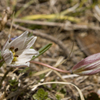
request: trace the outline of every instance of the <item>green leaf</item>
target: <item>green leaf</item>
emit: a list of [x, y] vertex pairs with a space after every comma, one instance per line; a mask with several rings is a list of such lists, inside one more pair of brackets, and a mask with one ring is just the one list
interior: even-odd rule
[[49, 49], [52, 45], [52, 43], [48, 44], [40, 49], [39, 51], [39, 55], [35, 56], [32, 56], [34, 57], [30, 60], [33, 60], [41, 55]]
[[41, 88], [36, 92], [37, 93], [33, 95], [33, 98], [36, 100], [46, 100], [48, 97], [48, 92], [44, 91], [45, 90]]
[[15, 79], [13, 80], [9, 80], [9, 83], [11, 91], [13, 91], [13, 92], [17, 90], [18, 88], [18, 84], [19, 82]]
[[60, 95], [56, 95], [57, 100], [61, 100], [61, 96]]
[[18, 81], [15, 79], [13, 80], [9, 80], [11, 86], [13, 86], [18, 85]]

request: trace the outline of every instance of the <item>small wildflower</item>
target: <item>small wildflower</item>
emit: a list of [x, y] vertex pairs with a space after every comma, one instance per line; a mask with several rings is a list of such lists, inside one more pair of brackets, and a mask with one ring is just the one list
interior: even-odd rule
[[92, 75], [97, 73], [100, 72], [100, 53], [96, 53], [98, 54], [94, 54], [89, 56], [78, 63], [69, 71], [75, 74], [84, 75]]
[[5, 62], [8, 66], [29, 66], [30, 64], [30, 62], [29, 62], [34, 55], [35, 55], [35, 56], [39, 54], [39, 52], [33, 49], [30, 49], [34, 43], [37, 37], [31, 36], [32, 37], [28, 37], [28, 33], [27, 31], [25, 32], [10, 42], [9, 40], [7, 41], [3, 48], [1, 52], [1, 54]]

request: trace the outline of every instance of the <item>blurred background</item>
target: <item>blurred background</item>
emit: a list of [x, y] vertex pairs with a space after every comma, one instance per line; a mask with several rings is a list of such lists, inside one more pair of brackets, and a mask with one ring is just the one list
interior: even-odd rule
[[[38, 38], [34, 46], [35, 49], [38, 50], [49, 43], [52, 43], [52, 47], [46, 52], [38, 58], [36, 58], [36, 61], [38, 61], [52, 65], [52, 66], [56, 64], [57, 61], [61, 58], [63, 59], [68, 58], [68, 60], [58, 67], [61, 69], [66, 70], [70, 70], [73, 66], [86, 57], [93, 54], [98, 53], [100, 52], [100, 0], [1, 0], [0, 3], [0, 22], [1, 20], [0, 29], [0, 47], [1, 49], [7, 39], [10, 28], [12, 24], [11, 37], [15, 37], [19, 35], [26, 30], [38, 37]], [[100, 100], [99, 96], [100, 94], [100, 76], [99, 78], [100, 73], [90, 76], [83, 76], [68, 78], [67, 79], [65, 74], [60, 73], [61, 77], [59, 77], [56, 72], [56, 75], [53, 71], [48, 77], [46, 77], [45, 76], [47, 72], [45, 72], [42, 74], [36, 75], [33, 73], [45, 70], [46, 68], [42, 66], [36, 65], [32, 66], [26, 73], [25, 76], [21, 77], [23, 81], [22, 84], [28, 84], [28, 81], [25, 82], [24, 78], [28, 79], [30, 82], [33, 80], [37, 83], [43, 78], [45, 77], [45, 81], [45, 82], [50, 81], [65, 81], [70, 82], [78, 86], [81, 90], [86, 100]], [[15, 100], [43, 100], [39, 99], [35, 99], [35, 95], [40, 88], [44, 89], [48, 93], [47, 97], [51, 100], [78, 100], [79, 96], [78, 93], [73, 87], [69, 88], [68, 86], [61, 86], [59, 87], [58, 85], [52, 86], [48, 85], [47, 87], [44, 86], [39, 88], [34, 92], [30, 91], [28, 94], [28, 89], [23, 94], [17, 94], [17, 99], [14, 99]], [[13, 97], [9, 97], [9, 100], [13, 100], [14, 95]], [[10, 90], [9, 90], [8, 94], [6, 93], [7, 96], [12, 91]], [[72, 52], [70, 56], [69, 58], [70, 51], [71, 52]], [[48, 99], [42, 99], [46, 100]], [[60, 78], [62, 77], [63, 79]]]

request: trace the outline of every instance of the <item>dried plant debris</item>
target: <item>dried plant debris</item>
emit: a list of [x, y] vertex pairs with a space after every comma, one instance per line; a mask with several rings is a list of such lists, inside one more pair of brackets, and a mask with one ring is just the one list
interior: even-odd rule
[[[0, 100], [91, 100], [99, 100], [100, 92], [100, 66], [99, 62], [100, 48], [100, 0], [42, 0], [1, 0], [0, 5]], [[36, 43], [34, 45], [35, 39]], [[37, 36], [37, 41], [36, 39]]]

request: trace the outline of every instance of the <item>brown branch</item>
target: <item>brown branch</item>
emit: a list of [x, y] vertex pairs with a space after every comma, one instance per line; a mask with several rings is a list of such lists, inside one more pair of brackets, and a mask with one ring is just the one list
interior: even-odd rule
[[[36, 31], [23, 27], [19, 25], [13, 24], [12, 26], [15, 28], [19, 29], [23, 31], [27, 31], [26, 30], [32, 33], [34, 33], [32, 34], [43, 38], [51, 41], [57, 44], [63, 51], [66, 57], [67, 55], [68, 57], [68, 52], [66, 47], [65, 46], [62, 41], [57, 39], [52, 36], [48, 35], [45, 33], [39, 32], [41, 31]], [[8, 23], [6, 24], [10, 26], [11, 24], [12, 23]]]
[[[55, 26], [62, 27], [62, 29], [69, 30], [82, 30], [80, 29], [84, 30], [93, 29], [91, 30], [96, 30], [100, 31], [100, 27], [96, 26], [84, 25], [70, 24], [70, 25], [65, 23], [61, 23], [51, 22], [35, 21], [25, 20], [18, 19], [14, 19], [15, 22], [20, 22], [30, 24], [45, 25], [51, 26]], [[17, 28], [23, 31], [27, 31], [26, 30], [32, 33], [37, 36], [41, 37], [54, 42], [54, 43], [58, 44], [61, 49], [62, 49], [66, 56], [68, 55], [68, 51], [64, 44], [63, 43], [63, 42], [51, 36], [46, 34], [47, 33], [43, 33], [39, 31], [35, 31], [21, 26], [16, 24], [13, 24], [13, 27], [16, 28]], [[10, 26], [12, 24], [9, 22], [6, 24]]]
[[86, 25], [80, 25], [74, 24], [60, 23], [53, 22], [39, 21], [26, 20], [18, 19], [14, 19], [14, 22], [23, 23], [32, 24], [39, 25], [43, 25], [52, 26], [63, 27], [61, 28], [69, 31], [72, 30], [80, 30], [80, 29], [84, 30], [93, 29], [91, 30], [96, 30], [100, 31], [100, 27], [98, 26], [92, 26], [88, 24]]
[[26, 20], [18, 19], [14, 19], [14, 22], [21, 23], [33, 24], [37, 25], [41, 25], [54, 26], [59, 26], [61, 27], [65, 24], [61, 23], [52, 22], [42, 21], [38, 21]]
[[[14, 19], [14, 22], [23, 23], [35, 25], [41, 25], [54, 26], [61, 27], [63, 29], [68, 31], [73, 30], [89, 30], [90, 29], [100, 31], [100, 27], [98, 26], [92, 26], [88, 24], [86, 25], [80, 25], [78, 24], [79, 25], [75, 24], [59, 23], [53, 22], [39, 21], [26, 20], [18, 19]], [[1, 17], [0, 19], [1, 21]]]

